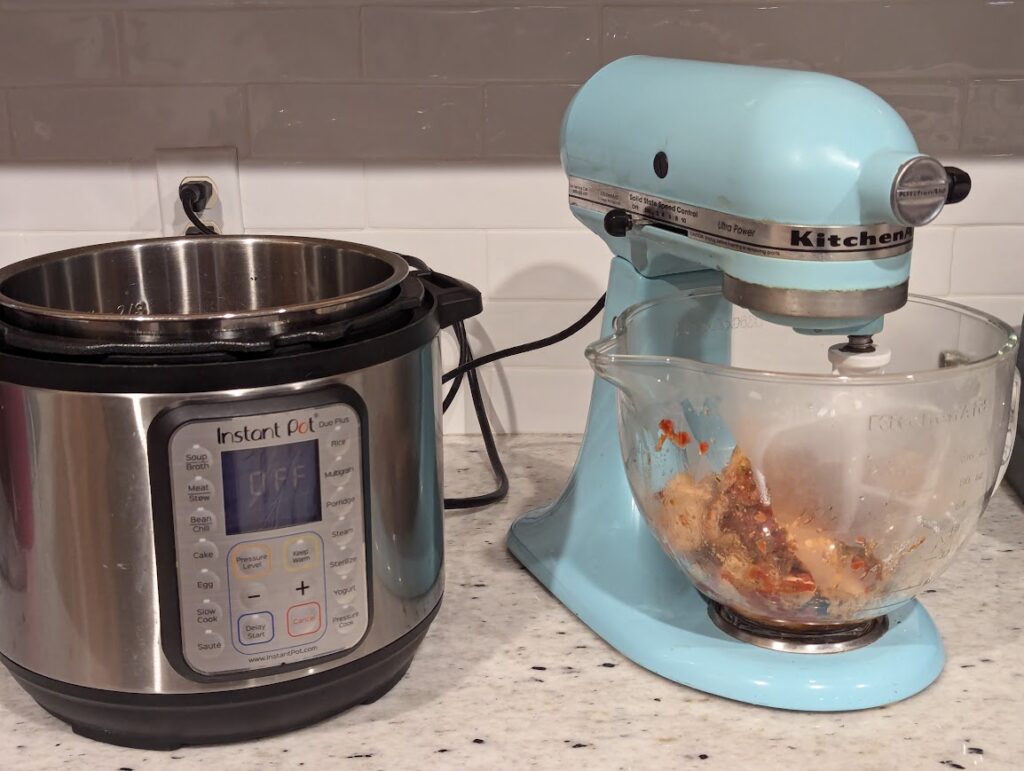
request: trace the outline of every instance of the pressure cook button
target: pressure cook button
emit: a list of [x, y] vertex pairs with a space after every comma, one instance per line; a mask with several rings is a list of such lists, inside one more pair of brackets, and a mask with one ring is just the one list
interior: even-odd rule
[[231, 561], [235, 574], [241, 578], [254, 578], [264, 575], [269, 572], [272, 564], [270, 548], [264, 544], [244, 544], [233, 549]]
[[339, 633], [343, 636], [352, 637], [357, 633], [358, 629], [357, 623], [360, 616], [359, 612], [353, 605], [346, 605], [334, 611], [331, 615], [331, 624], [335, 629]]
[[206, 471], [210, 469], [212, 464], [212, 454], [206, 449], [197, 444], [194, 444], [185, 451], [184, 459], [185, 461], [185, 470], [189, 472], [198, 474]]
[[211, 659], [217, 657], [223, 652], [225, 645], [223, 637], [211, 629], [205, 629], [198, 639], [194, 643], [195, 651], [203, 658]]
[[268, 599], [268, 591], [266, 586], [262, 583], [253, 581], [244, 583], [237, 593], [238, 600], [241, 605], [246, 608], [252, 610], [266, 606]]
[[197, 476], [187, 482], [186, 487], [187, 496], [190, 503], [197, 504], [209, 503], [212, 499], [214, 491], [213, 483], [201, 476]]
[[220, 588], [220, 579], [218, 575], [211, 570], [205, 568], [200, 570], [196, 577], [194, 585], [198, 592], [205, 594], [209, 594], [216, 593]]
[[193, 560], [200, 564], [209, 564], [214, 562], [219, 556], [219, 551], [216, 544], [204, 538], [201, 538], [191, 545], [190, 552]]
[[238, 634], [239, 642], [243, 645], [254, 645], [271, 641], [274, 636], [274, 622], [272, 614], [267, 612], [260, 612], [241, 615], [238, 620]]
[[196, 606], [194, 613], [194, 619], [197, 624], [206, 627], [220, 623], [223, 617], [221, 607], [216, 603], [211, 600], [206, 599]]
[[198, 535], [208, 534], [212, 532], [216, 524], [216, 518], [212, 511], [201, 507], [194, 510], [189, 516], [188, 522], [192, 532]]
[[356, 533], [356, 527], [354, 523], [348, 520], [343, 520], [333, 525], [330, 533], [334, 543], [340, 547], [346, 546], [354, 540]]
[[319, 554], [318, 541], [314, 536], [304, 535], [287, 540], [284, 547], [284, 555], [286, 570], [293, 572], [307, 570], [319, 564]]
[[334, 496], [324, 501], [324, 508], [328, 515], [341, 519], [351, 514], [355, 507], [355, 496], [340, 492]]

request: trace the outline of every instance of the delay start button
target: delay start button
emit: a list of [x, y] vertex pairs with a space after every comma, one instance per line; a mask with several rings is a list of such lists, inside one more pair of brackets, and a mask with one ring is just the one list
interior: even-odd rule
[[254, 645], [271, 641], [274, 636], [274, 625], [273, 614], [266, 612], [244, 614], [238, 618], [238, 640], [243, 645]]

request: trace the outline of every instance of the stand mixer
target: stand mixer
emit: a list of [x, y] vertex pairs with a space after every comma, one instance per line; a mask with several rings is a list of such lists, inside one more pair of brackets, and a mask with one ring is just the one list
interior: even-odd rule
[[869, 708], [904, 699], [928, 686], [941, 672], [944, 655], [936, 625], [914, 597], [949, 561], [970, 533], [1005, 469], [1013, 439], [1020, 378], [1013, 363], [1018, 340], [1009, 326], [969, 308], [907, 294], [914, 229], [969, 193], [969, 176], [920, 153], [906, 124], [882, 99], [854, 83], [822, 74], [632, 56], [609, 64], [583, 85], [568, 108], [562, 131], [562, 156], [573, 214], [613, 252], [602, 338], [586, 350], [596, 374], [585, 438], [568, 486], [558, 501], [513, 523], [508, 548], [557, 598], [621, 653], [664, 677], [716, 695], [766, 706], [821, 711]]

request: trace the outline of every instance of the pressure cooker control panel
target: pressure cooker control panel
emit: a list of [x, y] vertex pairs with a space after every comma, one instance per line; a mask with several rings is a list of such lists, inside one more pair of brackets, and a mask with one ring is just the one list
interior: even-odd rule
[[367, 565], [360, 416], [349, 404], [335, 403], [290, 411], [188, 421], [174, 430], [168, 444], [183, 658], [193, 670], [206, 675], [257, 670], [318, 658], [350, 649], [362, 639], [368, 627]]

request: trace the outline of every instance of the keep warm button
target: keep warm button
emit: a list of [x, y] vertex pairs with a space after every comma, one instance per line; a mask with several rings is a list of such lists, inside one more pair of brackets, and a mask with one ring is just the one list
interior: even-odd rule
[[241, 615], [238, 620], [238, 640], [243, 645], [254, 645], [271, 641], [274, 636], [274, 625], [272, 613], [264, 612]]
[[319, 563], [319, 555], [318, 542], [314, 536], [304, 535], [288, 540], [284, 548], [286, 569], [293, 572], [306, 570]]

